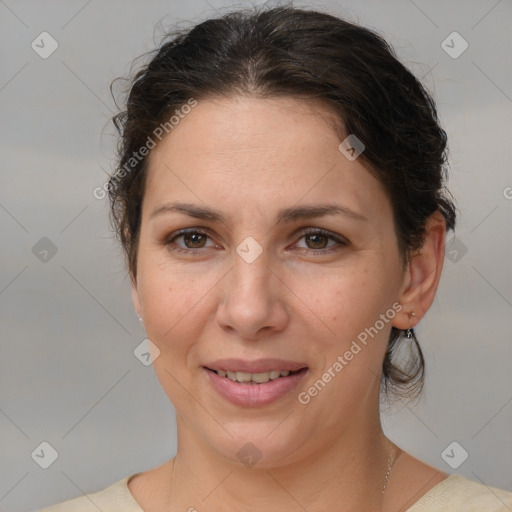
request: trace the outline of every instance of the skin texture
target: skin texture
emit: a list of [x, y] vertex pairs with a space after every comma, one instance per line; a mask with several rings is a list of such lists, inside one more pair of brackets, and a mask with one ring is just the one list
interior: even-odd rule
[[[161, 350], [153, 365], [158, 379], [177, 412], [178, 448], [173, 476], [170, 463], [132, 478], [129, 489], [145, 511], [203, 509], [214, 511], [230, 508], [242, 511], [323, 510], [404, 510], [446, 475], [403, 453], [396, 463], [381, 508], [381, 490], [393, 445], [382, 433], [379, 415], [379, 386], [382, 363], [392, 325], [403, 330], [416, 325], [432, 303], [440, 279], [444, 250], [445, 222], [438, 212], [428, 220], [426, 241], [404, 269], [399, 253], [390, 202], [382, 186], [357, 159], [351, 162], [337, 149], [341, 140], [333, 127], [330, 112], [320, 104], [285, 97], [266, 99], [237, 97], [203, 99], [150, 154], [146, 191], [143, 203], [136, 281], [132, 280], [135, 310], [142, 316], [148, 337]], [[204, 363], [230, 357], [253, 361], [262, 358], [279, 358], [303, 363], [309, 369], [297, 388], [275, 402], [257, 408], [230, 404], [211, 387]], [[298, 394], [312, 386], [365, 329], [371, 326], [394, 305], [401, 305], [401, 309], [306, 406], [298, 401]], [[343, 214], [275, 223], [281, 208], [327, 204], [341, 205], [367, 218], [360, 221]], [[224, 222], [199, 219], [174, 211], [151, 216], [161, 205], [178, 202], [217, 209], [226, 217]], [[240, 257], [235, 248], [249, 235], [262, 247], [262, 252], [252, 264]], [[254, 467], [246, 468], [236, 454], [248, 442], [256, 446], [262, 457]], [[178, 230], [192, 227], [206, 233], [207, 237], [170, 239]], [[345, 245], [323, 236], [304, 236], [305, 228], [325, 229]]]

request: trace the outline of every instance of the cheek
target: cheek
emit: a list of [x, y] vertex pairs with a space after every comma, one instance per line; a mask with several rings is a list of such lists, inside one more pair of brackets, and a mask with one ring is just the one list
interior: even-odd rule
[[321, 274], [314, 272], [303, 273], [298, 277], [293, 278], [292, 288], [298, 298], [302, 299], [316, 317], [329, 327], [331, 336], [327, 338], [336, 343], [351, 337], [369, 324], [373, 324], [378, 316], [389, 307], [387, 302], [390, 298], [386, 291], [385, 272], [373, 265], [359, 265], [354, 268], [339, 268], [330, 270]]
[[153, 335], [156, 344], [169, 345], [180, 340], [185, 341], [182, 335], [185, 327], [190, 331], [199, 323], [193, 321], [193, 315], [199, 311], [201, 295], [200, 290], [202, 289], [204, 295], [204, 288], [193, 280], [189, 280], [185, 285], [164, 275], [160, 275], [155, 279], [145, 283], [143, 289], [143, 303], [147, 333]]
[[138, 290], [144, 316], [146, 332], [148, 336], [161, 350], [166, 348], [180, 337], [178, 333], [186, 325], [190, 327], [194, 325], [190, 320], [201, 297], [200, 290], [204, 291], [205, 287], [190, 271], [184, 272], [170, 267], [157, 258], [155, 254], [147, 253], [139, 259]]
[[[333, 386], [327, 396], [331, 393], [338, 395], [336, 400], [346, 400], [346, 390], [350, 389], [359, 396], [367, 389], [369, 382], [373, 382], [375, 375], [379, 374], [391, 327], [391, 322], [396, 313], [392, 307], [394, 302], [392, 275], [383, 268], [373, 264], [344, 272], [334, 272], [323, 280], [316, 283], [312, 298], [313, 304], [312, 308], [330, 329], [330, 336], [317, 337], [317, 343], [322, 346], [324, 372], [330, 368], [339, 378], [334, 379], [338, 384]], [[338, 362], [339, 374], [332, 366]]]
[[153, 368], [162, 388], [172, 403], [181, 410], [181, 405], [187, 402], [182, 387], [186, 382], [187, 389], [191, 387], [190, 381], [190, 373], [192, 362], [190, 356], [194, 349], [195, 341], [200, 338], [201, 328], [200, 314], [201, 304], [200, 300], [205, 293], [205, 289], [200, 280], [182, 276], [168, 269], [164, 270], [155, 266], [154, 271], [141, 273], [139, 287], [144, 313], [146, 335], [158, 348], [160, 352], [158, 357], [153, 362]]

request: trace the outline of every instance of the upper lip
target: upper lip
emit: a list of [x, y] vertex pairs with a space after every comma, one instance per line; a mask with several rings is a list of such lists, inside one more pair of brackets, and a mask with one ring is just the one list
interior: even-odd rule
[[236, 372], [258, 373], [269, 372], [273, 370], [277, 370], [281, 371], [285, 370], [292, 371], [297, 371], [308, 366], [303, 363], [293, 361], [278, 359], [260, 359], [252, 361], [231, 358], [229, 359], [220, 359], [204, 364], [206, 368], [217, 371], [222, 370]]

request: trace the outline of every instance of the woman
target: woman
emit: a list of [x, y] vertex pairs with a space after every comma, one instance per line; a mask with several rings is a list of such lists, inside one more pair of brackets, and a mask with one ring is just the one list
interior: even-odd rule
[[125, 111], [114, 118], [121, 135], [119, 168], [109, 185], [113, 221], [128, 260], [134, 306], [145, 325], [154, 369], [177, 414], [178, 444], [176, 457], [151, 471], [130, 475], [100, 492], [51, 507], [41, 512], [113, 510], [156, 512], [208, 510], [272, 511], [498, 511], [512, 508], [512, 494], [437, 470], [403, 451], [383, 435], [379, 414], [381, 392], [415, 395], [422, 391], [424, 363], [414, 330], [431, 305], [441, 276], [446, 231], [455, 228], [455, 210], [443, 183], [447, 136], [439, 126], [434, 102], [413, 75], [398, 62], [391, 48], [373, 32], [324, 13], [288, 8], [232, 14], [207, 21], [165, 43], [134, 79]]

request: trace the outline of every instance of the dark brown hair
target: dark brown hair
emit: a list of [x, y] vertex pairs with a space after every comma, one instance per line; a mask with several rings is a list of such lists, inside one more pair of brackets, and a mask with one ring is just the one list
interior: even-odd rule
[[[322, 101], [336, 114], [346, 134], [353, 134], [364, 143], [365, 149], [359, 158], [369, 171], [383, 184], [392, 204], [399, 249], [404, 264], [423, 241], [427, 218], [435, 211], [441, 211], [449, 231], [455, 227], [455, 208], [444, 185], [446, 169], [446, 134], [439, 125], [434, 101], [415, 76], [398, 61], [392, 48], [377, 33], [326, 13], [289, 7], [232, 12], [216, 19], [209, 19], [185, 31], [169, 34], [148, 63], [137, 72], [130, 87], [125, 109], [113, 118], [120, 135], [118, 168], [108, 181], [112, 221], [127, 257], [131, 278], [136, 279], [137, 250], [147, 157], [140, 158], [140, 150], [171, 115], [192, 99], [199, 101], [205, 97], [243, 94], [259, 97], [289, 96]], [[404, 332], [393, 327], [383, 365], [383, 389], [416, 396], [422, 389], [424, 377], [424, 358], [415, 335], [411, 338], [413, 351], [405, 364], [398, 364], [395, 355]]]

